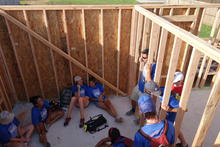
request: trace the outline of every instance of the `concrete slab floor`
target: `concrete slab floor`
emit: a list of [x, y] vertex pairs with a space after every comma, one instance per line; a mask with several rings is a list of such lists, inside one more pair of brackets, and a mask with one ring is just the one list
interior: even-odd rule
[[[93, 147], [98, 141], [107, 136], [108, 129], [111, 127], [116, 127], [120, 130], [122, 135], [129, 137], [133, 139], [134, 135], [139, 128], [139, 127], [134, 124], [133, 121], [136, 118], [133, 116], [125, 116], [126, 111], [130, 109], [130, 105], [128, 97], [112, 96], [110, 98], [112, 102], [118, 111], [119, 115], [124, 118], [124, 122], [120, 124], [114, 122], [114, 119], [108, 114], [102, 110], [96, 107], [95, 105], [91, 104], [89, 106], [85, 111], [86, 115], [86, 120], [88, 120], [90, 116], [93, 116], [99, 114], [103, 114], [107, 118], [109, 127], [101, 131], [94, 134], [87, 133], [82, 129], [78, 128], [79, 122], [79, 109], [77, 108], [74, 109], [72, 115], [72, 119], [67, 127], [63, 127], [64, 118], [63, 118], [50, 127], [48, 134], [47, 134], [49, 142], [51, 143], [52, 147]], [[208, 89], [201, 90], [193, 90], [189, 101], [188, 110], [189, 110], [185, 115], [182, 127], [183, 132], [189, 144], [192, 144], [193, 139], [203, 113], [203, 110], [207, 101], [210, 90]], [[203, 146], [206, 147], [212, 146], [217, 135], [220, 129], [220, 124], [219, 126], [220, 118], [217, 114], [219, 114], [220, 110], [219, 108], [216, 112], [216, 115], [208, 132], [208, 134], [204, 143]], [[30, 117], [31, 119], [30, 112], [31, 104], [18, 104], [14, 107], [14, 111], [17, 115], [19, 112], [26, 111], [27, 115], [25, 123], [30, 123]], [[32, 139], [32, 147], [42, 147], [38, 140], [38, 136], [35, 132]]]

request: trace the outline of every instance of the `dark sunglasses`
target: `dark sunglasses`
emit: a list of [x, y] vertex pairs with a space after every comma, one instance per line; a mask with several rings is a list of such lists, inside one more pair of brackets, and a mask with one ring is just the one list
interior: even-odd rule
[[149, 57], [142, 57], [142, 59], [147, 59]]

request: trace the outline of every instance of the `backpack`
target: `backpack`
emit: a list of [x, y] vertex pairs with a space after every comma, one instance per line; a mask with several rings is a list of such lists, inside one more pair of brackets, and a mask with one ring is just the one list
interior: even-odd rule
[[132, 142], [134, 141], [129, 138], [123, 136], [122, 135], [120, 139], [119, 137], [119, 140], [123, 138], [123, 140], [121, 141], [117, 141], [116, 139], [115, 143], [118, 144], [123, 144], [127, 147], [132, 147], [134, 142]]
[[166, 135], [167, 133], [168, 128], [168, 124], [167, 120], [165, 120], [164, 131], [163, 129], [162, 135], [158, 138], [154, 138], [148, 135], [140, 129], [139, 128], [139, 133], [143, 136], [150, 142], [151, 146], [152, 147], [168, 147], [170, 146]]
[[70, 102], [72, 97], [72, 93], [71, 89], [67, 88], [64, 88], [61, 93], [60, 96], [60, 103], [61, 107], [67, 107], [68, 106]]
[[92, 134], [96, 132], [100, 131], [105, 128], [108, 127], [106, 118], [101, 114], [97, 115], [93, 117], [89, 117], [91, 118], [86, 122], [84, 123], [84, 127], [83, 127], [86, 132], [90, 132]]

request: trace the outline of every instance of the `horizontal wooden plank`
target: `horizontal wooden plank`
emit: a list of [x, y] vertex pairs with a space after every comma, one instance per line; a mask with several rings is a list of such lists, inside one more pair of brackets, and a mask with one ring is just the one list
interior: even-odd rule
[[[50, 10], [63, 10], [80, 9], [133, 9], [134, 5], [39, 5], [41, 6], [37, 5], [19, 6], [5, 6], [1, 5], [0, 8], [4, 9], [5, 10], [43, 10], [41, 9]], [[138, 6], [142, 6], [146, 8], [219, 8], [220, 6], [220, 4], [205, 4], [187, 5], [177, 5], [159, 4], [141, 4]]]
[[220, 50], [216, 48], [209, 44], [205, 41], [196, 36], [195, 37], [192, 33], [185, 31], [187, 30], [182, 29], [179, 27], [160, 17], [145, 9], [139, 6], [135, 6], [135, 10], [136, 10], [142, 14], [144, 15], [155, 23], [156, 23], [170, 32], [181, 39], [182, 40], [189, 44], [201, 52], [205, 54], [211, 58], [218, 62], [220, 62]]
[[177, 15], [173, 16], [164, 16], [162, 17], [169, 21], [174, 22], [193, 22], [196, 18], [196, 16], [194, 15], [185, 16], [183, 15]]

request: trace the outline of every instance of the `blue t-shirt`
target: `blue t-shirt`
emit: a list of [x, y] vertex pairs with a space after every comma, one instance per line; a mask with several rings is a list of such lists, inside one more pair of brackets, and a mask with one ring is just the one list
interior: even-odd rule
[[[138, 86], [139, 90], [143, 93], [144, 91], [144, 87], [146, 75], [146, 68], [144, 67], [143, 71], [140, 76], [139, 83], [138, 81]], [[152, 66], [151, 72], [151, 76], [152, 80], [154, 79], [156, 68], [156, 63], [153, 63]]]
[[104, 89], [102, 85], [98, 83], [96, 83], [95, 87], [90, 87], [89, 85], [88, 90], [88, 96], [91, 98], [99, 98], [100, 96], [104, 91]]
[[125, 143], [124, 145], [125, 139], [123, 136], [122, 138], [121, 138], [114, 143], [113, 142], [112, 147], [126, 147]]
[[[81, 97], [88, 96], [87, 91], [87, 86], [86, 85], [82, 85], [81, 87], [80, 85], [80, 95]], [[78, 92], [78, 88], [77, 85], [74, 85], [74, 87], [73, 85], [71, 89], [73, 94], [76, 94], [74, 93]]]
[[[165, 123], [166, 122], [162, 121], [160, 122], [155, 124], [145, 125], [141, 128], [141, 130], [150, 136], [154, 138], [157, 138], [161, 136], [163, 132]], [[150, 142], [143, 136], [138, 132], [135, 134], [134, 141], [134, 147], [151, 147]], [[175, 130], [172, 123], [168, 121], [168, 126], [167, 135], [166, 133], [167, 137], [167, 138], [170, 144], [174, 144], [175, 138]]]
[[14, 138], [18, 136], [17, 127], [18, 127], [20, 123], [17, 118], [14, 117], [13, 121], [10, 123], [6, 125], [4, 125], [0, 124], [0, 143], [2, 144], [6, 143], [10, 141], [10, 139]]
[[42, 108], [40, 109], [34, 106], [32, 109], [32, 123], [33, 125], [37, 125], [42, 122], [43, 122], [47, 119], [48, 115], [48, 112], [47, 112], [50, 107], [48, 101], [45, 100]]

